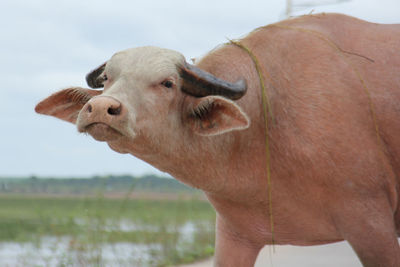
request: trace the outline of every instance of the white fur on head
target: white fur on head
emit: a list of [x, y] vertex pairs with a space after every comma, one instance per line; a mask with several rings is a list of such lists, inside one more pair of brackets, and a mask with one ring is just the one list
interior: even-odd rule
[[129, 75], [131, 79], [139, 80], [148, 84], [154, 82], [171, 75], [178, 75], [178, 67], [184, 64], [185, 60], [184, 56], [178, 52], [172, 50], [150, 46], [143, 47], [132, 48], [116, 53], [107, 64], [106, 68], [106, 72], [110, 72], [110, 75], [119, 78], [119, 76]]

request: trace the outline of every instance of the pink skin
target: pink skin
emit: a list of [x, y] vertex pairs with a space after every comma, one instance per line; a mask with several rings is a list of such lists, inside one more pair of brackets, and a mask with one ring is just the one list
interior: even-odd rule
[[[346, 240], [351, 244], [364, 266], [400, 266], [400, 250], [397, 238], [400, 228], [400, 210], [398, 202], [400, 163], [400, 43], [400, 26], [372, 24], [346, 16], [334, 14], [320, 14], [289, 20], [253, 32], [241, 41], [257, 56], [262, 65], [274, 116], [269, 125], [274, 229], [275, 244], [314, 245]], [[215, 266], [253, 266], [259, 250], [272, 241], [265, 160], [265, 133], [258, 76], [247, 53], [234, 45], [224, 45], [203, 58], [196, 66], [232, 83], [244, 77], [248, 85], [248, 93], [236, 102], [217, 96], [195, 98], [182, 92], [179, 71], [183, 58], [175, 52], [154, 48], [137, 48], [118, 53], [108, 62], [104, 73], [107, 77], [103, 92], [77, 88], [71, 88], [56, 93], [38, 104], [36, 111], [77, 124], [79, 131], [91, 134], [95, 139], [108, 142], [110, 147], [119, 153], [129, 153], [172, 175], [181, 181], [204, 191], [217, 212], [217, 228]], [[202, 107], [208, 107], [202, 117], [194, 115]], [[307, 29], [319, 32], [323, 37], [297, 28]], [[372, 110], [366, 89], [370, 94], [373, 105]], [[378, 142], [376, 125], [382, 142]], [[328, 39], [337, 44], [336, 48], [329, 43]], [[170, 81], [172, 85], [167, 87], [165, 81]], [[374, 123], [372, 112], [377, 117]]]

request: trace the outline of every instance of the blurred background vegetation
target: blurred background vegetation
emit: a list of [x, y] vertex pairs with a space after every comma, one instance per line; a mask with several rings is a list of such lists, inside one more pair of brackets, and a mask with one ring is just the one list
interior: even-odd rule
[[89, 178], [46, 178], [34, 177], [24, 178], [6, 177], [0, 178], [0, 266], [7, 266], [173, 266], [178, 264], [192, 262], [212, 255], [214, 251], [215, 212], [200, 191], [188, 187], [175, 180], [151, 175], [139, 178], [126, 175], [124, 176], [97, 176]]

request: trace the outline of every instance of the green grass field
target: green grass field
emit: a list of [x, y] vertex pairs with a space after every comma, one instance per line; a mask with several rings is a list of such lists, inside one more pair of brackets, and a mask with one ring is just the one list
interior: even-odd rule
[[[45, 256], [35, 266], [163, 266], [172, 266], [177, 264], [191, 262], [212, 255], [214, 251], [214, 239], [215, 213], [210, 205], [206, 202], [198, 199], [172, 200], [142, 200], [125, 198], [121, 199], [109, 199], [100, 194], [96, 197], [56, 197], [13, 195], [2, 194], [0, 198], [0, 244], [33, 244], [32, 253], [39, 257], [43, 243], [51, 237], [54, 242], [52, 249], [59, 252]], [[146, 254], [140, 255], [130, 255], [136, 252], [130, 252], [128, 256], [120, 256], [121, 251], [116, 252], [111, 264], [104, 254], [106, 245], [118, 248], [123, 244], [129, 247], [138, 247], [145, 248]], [[4, 266], [0, 260], [0, 266]]]

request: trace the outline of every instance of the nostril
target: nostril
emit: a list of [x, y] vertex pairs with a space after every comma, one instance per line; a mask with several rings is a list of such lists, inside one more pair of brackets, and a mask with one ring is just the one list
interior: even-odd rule
[[92, 106], [89, 104], [87, 108], [88, 113], [91, 113], [92, 111]]
[[108, 114], [113, 115], [115, 116], [120, 114], [121, 112], [121, 106], [120, 106], [116, 108], [112, 107], [109, 107], [107, 111]]

